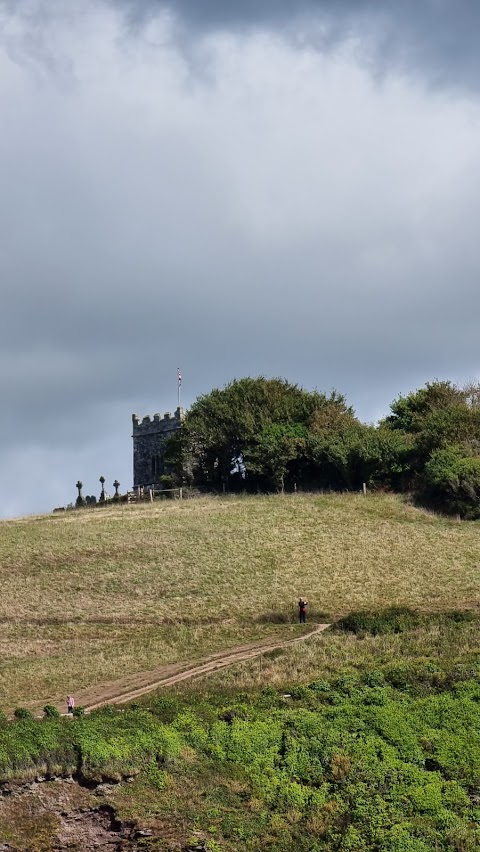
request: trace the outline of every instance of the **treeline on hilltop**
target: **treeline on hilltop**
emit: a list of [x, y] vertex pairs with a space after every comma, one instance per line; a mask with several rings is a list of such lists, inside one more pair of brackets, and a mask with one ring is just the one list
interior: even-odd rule
[[329, 394], [306, 390], [283, 379], [258, 377], [235, 380], [222, 389], [216, 389], [198, 398], [187, 413], [182, 430], [170, 439], [165, 458], [175, 479], [215, 490], [240, 491], [260, 491], [305, 489], [360, 490], [363, 485], [413, 493], [418, 501], [433, 508], [467, 518], [480, 517], [480, 386], [474, 384], [462, 388], [449, 381], [435, 381], [405, 396], [400, 396], [391, 404], [390, 414], [376, 425], [361, 423], [343, 395], [333, 391]]

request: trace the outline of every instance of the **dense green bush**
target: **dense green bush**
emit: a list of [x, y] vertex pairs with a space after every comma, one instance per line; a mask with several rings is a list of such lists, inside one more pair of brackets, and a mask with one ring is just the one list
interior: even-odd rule
[[14, 717], [19, 720], [24, 719], [33, 719], [33, 714], [28, 709], [21, 707], [14, 709]]
[[37, 771], [41, 774], [53, 767], [57, 771], [73, 772], [76, 766], [76, 757], [68, 722], [63, 719], [45, 718], [41, 721], [35, 720], [31, 714], [25, 717], [16, 717], [14, 721], [0, 729], [0, 779], [9, 777], [13, 775], [35, 775]]
[[163, 762], [176, 756], [180, 749], [180, 741], [175, 731], [158, 722], [152, 714], [144, 710], [132, 710], [120, 713], [112, 708], [107, 708], [88, 717], [84, 716], [76, 721], [74, 728], [75, 741], [80, 759], [80, 767], [84, 776], [96, 778], [109, 777], [114, 778], [129, 774], [140, 766], [156, 761]]
[[85, 712], [85, 708], [81, 706], [77, 706], [73, 708], [72, 714], [74, 718], [78, 718], [83, 716]]
[[48, 704], [44, 706], [43, 711], [45, 716], [51, 718], [59, 718], [61, 714], [55, 706], [51, 704]]
[[353, 633], [361, 638], [367, 635], [375, 636], [379, 635], [403, 633], [417, 628], [437, 625], [450, 628], [454, 628], [475, 620], [477, 616], [473, 610], [451, 611], [439, 613], [425, 613], [402, 606], [396, 606], [385, 609], [377, 610], [362, 610], [354, 611], [338, 620], [334, 626], [336, 630]]
[[468, 457], [463, 447], [454, 445], [434, 452], [425, 467], [423, 477], [423, 495], [429, 502], [445, 511], [456, 514], [467, 519], [475, 519], [480, 517], [480, 457]]
[[335, 626], [340, 630], [351, 632], [357, 635], [367, 634], [378, 635], [404, 632], [418, 626], [422, 621], [422, 615], [406, 607], [392, 607], [385, 610], [372, 611], [364, 610], [353, 612], [338, 621]]

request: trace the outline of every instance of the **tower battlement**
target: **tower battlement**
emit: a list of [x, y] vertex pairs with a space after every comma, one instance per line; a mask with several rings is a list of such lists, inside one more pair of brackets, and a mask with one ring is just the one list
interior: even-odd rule
[[164, 413], [163, 418], [159, 413], [155, 413], [153, 416], [147, 415], [141, 418], [136, 414], [132, 415], [133, 438], [139, 435], [146, 435], [171, 432], [179, 428], [185, 416], [183, 408], [177, 408], [173, 415], [169, 412]]

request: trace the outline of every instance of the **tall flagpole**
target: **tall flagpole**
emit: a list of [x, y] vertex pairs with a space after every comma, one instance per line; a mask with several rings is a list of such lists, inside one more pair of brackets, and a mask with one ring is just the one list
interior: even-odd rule
[[179, 410], [180, 408], [181, 387], [182, 379], [181, 373], [179, 367], [177, 367], [177, 406]]

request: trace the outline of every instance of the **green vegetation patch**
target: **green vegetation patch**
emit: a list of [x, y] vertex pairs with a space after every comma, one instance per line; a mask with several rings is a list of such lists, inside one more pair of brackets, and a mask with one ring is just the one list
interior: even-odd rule
[[3, 722], [0, 728], [0, 782], [12, 778], [32, 778], [38, 775], [75, 774], [83, 781], [119, 780], [123, 777], [134, 774], [152, 762], [162, 763], [176, 755], [180, 749], [180, 740], [174, 729], [163, 725], [153, 714], [141, 709], [120, 712], [108, 707], [87, 716], [79, 715], [73, 719], [53, 717], [47, 714], [41, 721], [30, 717], [16, 718], [11, 722]]
[[[288, 695], [269, 689], [227, 707], [215, 698], [196, 707], [180, 707], [172, 724], [211, 775], [217, 779], [217, 806], [211, 780], [205, 800], [196, 802], [195, 824], [231, 849], [372, 850], [390, 851], [443, 849], [474, 850], [480, 841], [480, 809], [477, 805], [477, 792], [480, 788], [480, 685], [478, 677], [461, 682], [446, 693], [434, 692], [421, 698], [393, 687], [374, 671], [359, 677], [344, 675], [333, 681], [313, 682], [307, 687], [293, 687]], [[225, 799], [226, 806], [220, 807], [220, 787], [240, 792]]]
[[421, 627], [436, 625], [445, 627], [469, 623], [478, 619], [474, 611], [469, 610], [430, 614], [404, 607], [395, 606], [382, 610], [361, 610], [353, 612], [338, 620], [335, 625], [336, 629], [354, 633], [359, 636], [368, 634], [373, 636], [402, 633]]
[[405, 667], [405, 679], [391, 677], [391, 668], [339, 673], [336, 677], [318, 679], [283, 692], [268, 688], [250, 693], [161, 695], [142, 706], [119, 711], [111, 707], [73, 720], [46, 715], [44, 719], [18, 718], [0, 725], [0, 771], [3, 779], [14, 776], [32, 777], [44, 771], [74, 773], [93, 782], [136, 778], [131, 784], [116, 786], [111, 799], [123, 817], [142, 819], [159, 832], [168, 820], [173, 842], [186, 842], [195, 835], [207, 838], [208, 849], [283, 850], [357, 852], [428, 852], [433, 849], [472, 852], [480, 846], [480, 668], [463, 669], [455, 681], [435, 680], [439, 668], [425, 663], [422, 678], [429, 673], [428, 690], [412, 688], [421, 668]]

